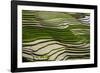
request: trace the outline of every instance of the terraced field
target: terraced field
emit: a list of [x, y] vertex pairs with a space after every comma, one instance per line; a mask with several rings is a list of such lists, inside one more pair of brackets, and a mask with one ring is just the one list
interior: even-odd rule
[[44, 61], [59, 61], [70, 60], [85, 59], [89, 59], [90, 57], [90, 25], [89, 16], [91, 16], [87, 13], [77, 13], [59, 12], [37, 11], [23, 10], [22, 13], [22, 39], [23, 37], [22, 46], [22, 54], [23, 62], [27, 62]]

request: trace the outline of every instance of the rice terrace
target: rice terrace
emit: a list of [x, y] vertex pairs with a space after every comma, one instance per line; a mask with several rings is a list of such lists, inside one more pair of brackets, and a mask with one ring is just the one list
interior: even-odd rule
[[90, 59], [90, 14], [88, 13], [84, 13], [66, 12], [62, 12], [44, 11], [26, 10], [22, 10], [22, 58], [23, 62], [29, 62], [46, 61], [64, 61], [71, 60], [86, 59]]

